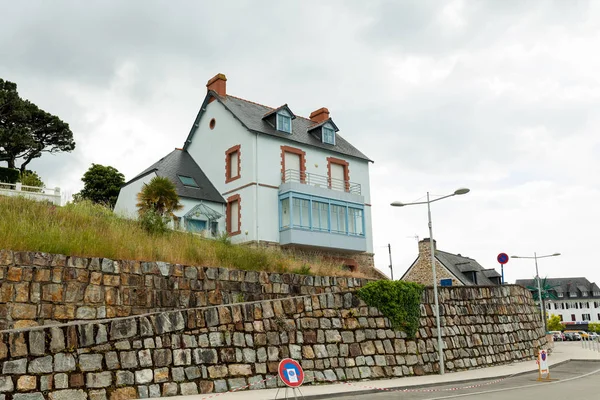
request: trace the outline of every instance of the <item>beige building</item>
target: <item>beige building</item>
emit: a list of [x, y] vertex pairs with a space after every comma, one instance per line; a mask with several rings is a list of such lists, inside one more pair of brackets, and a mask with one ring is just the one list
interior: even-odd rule
[[[458, 254], [454, 254], [439, 250], [436, 245], [436, 241], [434, 239], [436, 274], [438, 285], [449, 285], [450, 281], [453, 286], [491, 286], [501, 284], [501, 275], [494, 269], [485, 269], [475, 260]], [[429, 238], [419, 241], [418, 246], [419, 253], [416, 259], [400, 279], [402, 280], [416, 282], [430, 287], [433, 283], [431, 261], [430, 241]]]

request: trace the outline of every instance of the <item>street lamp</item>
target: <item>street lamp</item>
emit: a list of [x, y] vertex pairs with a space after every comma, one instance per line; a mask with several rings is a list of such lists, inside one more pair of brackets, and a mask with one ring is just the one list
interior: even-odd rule
[[550, 254], [548, 255], [538, 256], [535, 251], [533, 257], [527, 256], [511, 256], [511, 258], [531, 259], [535, 259], [536, 274], [536, 278], [538, 291], [538, 297], [540, 304], [540, 310], [541, 316], [545, 331], [547, 331], [546, 321], [544, 317], [544, 304], [542, 296], [540, 281], [540, 276], [539, 278], [537, 259], [542, 258], [553, 257], [562, 255], [559, 253]]
[[427, 191], [427, 201], [421, 202], [404, 203], [397, 201], [391, 203], [391, 206], [400, 207], [412, 205], [427, 204], [428, 216], [428, 221], [430, 244], [431, 263], [433, 279], [434, 296], [436, 323], [438, 338], [438, 353], [440, 370], [440, 374], [444, 374], [444, 358], [442, 340], [441, 334], [439, 309], [438, 298], [437, 282], [435, 264], [435, 252], [433, 235], [432, 230], [432, 224], [430, 204], [443, 199], [457, 195], [462, 195], [467, 193], [471, 190], [467, 188], [459, 188], [451, 194], [443, 196], [433, 200], [430, 200], [430, 195]]

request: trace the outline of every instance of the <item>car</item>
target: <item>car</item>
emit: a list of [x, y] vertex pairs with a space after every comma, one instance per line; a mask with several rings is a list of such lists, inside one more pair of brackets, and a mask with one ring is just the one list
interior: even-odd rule
[[573, 335], [574, 334], [570, 332], [566, 332], [562, 335], [564, 335], [566, 341], [572, 341], [574, 340]]
[[589, 333], [589, 337], [591, 340], [595, 340], [597, 341], [600, 337], [600, 335], [597, 334], [599, 333], [591, 332], [593, 333]]
[[582, 340], [582, 336], [579, 333], [575, 332], [576, 333], [572, 333], [573, 339], [573, 340], [577, 341], [581, 341]]
[[560, 331], [552, 331], [550, 332], [553, 336], [553, 340], [556, 341], [564, 341], [565, 339], [565, 338], [564, 334]]
[[580, 331], [576, 332], [580, 335], [582, 340], [587, 340], [589, 339], [589, 335], [588, 332], [582, 331]]

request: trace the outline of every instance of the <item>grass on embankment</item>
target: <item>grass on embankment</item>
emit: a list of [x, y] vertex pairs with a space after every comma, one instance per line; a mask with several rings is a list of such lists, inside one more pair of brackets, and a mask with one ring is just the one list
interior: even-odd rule
[[228, 244], [223, 241], [210, 240], [188, 233], [170, 231], [163, 235], [151, 235], [145, 232], [136, 221], [120, 218], [107, 208], [89, 203], [69, 204], [63, 207], [56, 207], [47, 203], [30, 200], [20, 197], [10, 197], [0, 196], [0, 248], [18, 251], [36, 251], [86, 257], [103, 257], [113, 259], [151, 261], [162, 261], [187, 265], [214, 266], [238, 269], [277, 272], [299, 272], [317, 275], [342, 276], [361, 276], [341, 269], [341, 264], [326, 261], [317, 256], [284, 251], [276, 248], [266, 249], [259, 249]]

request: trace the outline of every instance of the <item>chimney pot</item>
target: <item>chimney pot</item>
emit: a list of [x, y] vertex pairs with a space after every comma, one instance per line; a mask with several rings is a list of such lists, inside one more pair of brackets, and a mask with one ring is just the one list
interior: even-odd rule
[[316, 123], [321, 123], [329, 119], [329, 111], [327, 108], [323, 107], [313, 112], [310, 115], [310, 120]]
[[215, 92], [220, 96], [226, 96], [226, 83], [227, 79], [225, 75], [221, 73], [219, 73], [209, 80], [206, 85], [207, 87], [207, 91], [211, 90]]

